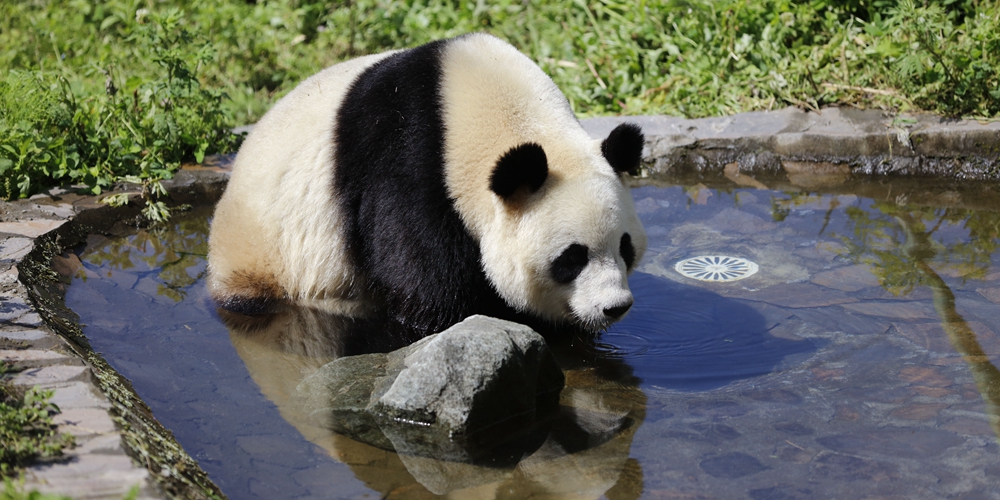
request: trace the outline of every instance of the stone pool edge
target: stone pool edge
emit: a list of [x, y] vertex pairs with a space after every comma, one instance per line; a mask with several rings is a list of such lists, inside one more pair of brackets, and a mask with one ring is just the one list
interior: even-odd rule
[[[142, 223], [137, 203], [115, 208], [99, 203], [99, 197], [74, 195], [55, 188], [50, 193], [12, 202], [0, 202], [0, 210], [14, 216], [12, 221], [0, 222], [0, 337], [22, 348], [2, 350], [2, 358], [26, 368], [13, 378], [14, 385], [29, 386], [36, 385], [56, 391], [53, 400], [63, 412], [54, 417], [59, 432], [71, 433], [76, 439], [76, 446], [66, 451], [64, 460], [34, 464], [25, 470], [25, 489], [67, 495], [75, 499], [120, 499], [138, 485], [140, 498], [225, 498], [221, 491], [158, 421], [132, 388], [131, 383], [106, 363], [102, 356], [91, 348], [75, 314], [64, 305], [66, 283], [58, 271], [65, 263], [60, 254], [86, 241], [88, 233], [119, 233]], [[183, 169], [166, 185], [171, 206], [207, 204], [219, 199], [229, 177], [225, 169], [195, 167]]]
[[780, 110], [742, 113], [726, 117], [687, 119], [668, 116], [627, 116], [601, 117], [584, 120], [583, 125], [593, 137], [604, 137], [618, 123], [630, 121], [641, 125], [647, 137], [643, 173], [650, 176], [716, 172], [800, 176], [804, 169], [820, 170], [820, 174], [915, 176], [929, 176], [958, 180], [1000, 180], [1000, 121], [962, 120], [927, 114], [894, 114], [880, 110], [864, 110], [848, 107], [828, 107], [813, 113], [789, 106]]
[[[2, 351], [2, 356], [29, 368], [14, 382], [56, 389], [55, 401], [64, 412], [56, 417], [61, 431], [77, 435], [77, 447], [68, 451], [69, 461], [30, 466], [26, 487], [84, 498], [121, 498], [135, 483], [141, 486], [139, 498], [225, 498], [219, 490], [159, 423], [125, 380], [90, 348], [73, 313], [62, 304], [63, 293], [53, 258], [84, 241], [88, 233], [113, 231], [116, 224], [138, 224], [138, 206], [114, 208], [98, 203], [98, 197], [78, 196], [58, 189], [24, 200], [0, 203], [0, 256], [0, 337], [25, 343], [26, 349]], [[1000, 122], [980, 123], [926, 115], [894, 116], [881, 112], [831, 107], [812, 114], [789, 107], [779, 111], [746, 113], [729, 117], [688, 120], [671, 117], [600, 117], [581, 121], [594, 138], [603, 138], [617, 124], [628, 120], [643, 125], [647, 138], [643, 173], [652, 176], [682, 172], [720, 172], [734, 168], [739, 173], [787, 173], [796, 168], [844, 171], [849, 174], [928, 175], [954, 179], [1000, 179]], [[206, 204], [219, 198], [228, 180], [228, 170], [223, 167], [185, 167], [167, 185], [171, 204]]]

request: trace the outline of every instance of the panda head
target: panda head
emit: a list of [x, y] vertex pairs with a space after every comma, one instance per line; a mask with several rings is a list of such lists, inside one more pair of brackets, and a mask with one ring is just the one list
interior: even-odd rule
[[645, 253], [647, 238], [635, 211], [630, 193], [619, 176], [638, 167], [644, 140], [639, 126], [622, 123], [603, 141], [589, 141], [584, 145], [570, 141], [526, 142], [513, 146], [497, 159], [489, 180], [489, 188], [493, 196], [493, 216], [489, 229], [479, 232], [483, 267], [496, 290], [513, 307], [557, 323], [570, 323], [591, 331], [599, 331], [622, 317], [634, 303], [626, 278]]

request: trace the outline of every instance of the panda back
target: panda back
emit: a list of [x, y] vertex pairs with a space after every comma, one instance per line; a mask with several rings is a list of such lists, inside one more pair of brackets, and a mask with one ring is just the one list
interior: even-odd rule
[[337, 115], [335, 194], [340, 203], [348, 252], [369, 286], [384, 302], [384, 310], [409, 326], [430, 332], [444, 328], [476, 312], [502, 314], [506, 306], [493, 291], [481, 268], [478, 241], [470, 234], [455, 207], [446, 185], [445, 132], [441, 90], [444, 56], [450, 44], [461, 38], [435, 42], [389, 56], [364, 71], [352, 85]]

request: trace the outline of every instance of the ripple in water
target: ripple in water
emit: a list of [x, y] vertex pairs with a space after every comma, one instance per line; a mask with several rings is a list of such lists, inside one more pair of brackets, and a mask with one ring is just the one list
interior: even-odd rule
[[811, 341], [793, 341], [772, 336], [767, 331], [769, 326], [763, 316], [745, 303], [695, 287], [674, 282], [648, 274], [636, 272], [629, 279], [635, 299], [633, 310], [601, 336], [605, 356], [623, 358], [632, 366], [645, 385], [685, 391], [711, 390], [735, 381], [766, 374], [775, 370], [787, 356], [816, 351], [816, 346]]

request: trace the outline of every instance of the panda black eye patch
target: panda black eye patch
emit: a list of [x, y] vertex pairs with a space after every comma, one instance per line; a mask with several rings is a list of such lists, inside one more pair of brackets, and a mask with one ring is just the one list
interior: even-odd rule
[[567, 247], [553, 262], [551, 266], [551, 275], [555, 282], [562, 284], [567, 284], [573, 282], [586, 266], [588, 262], [588, 254], [589, 250], [587, 246], [575, 243]]
[[634, 263], [635, 255], [635, 251], [631, 241], [630, 234], [626, 233], [621, 237], [620, 244], [620, 253], [626, 265], [626, 269], [631, 269]]

